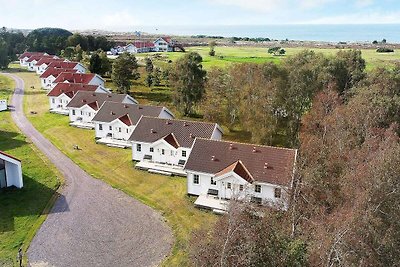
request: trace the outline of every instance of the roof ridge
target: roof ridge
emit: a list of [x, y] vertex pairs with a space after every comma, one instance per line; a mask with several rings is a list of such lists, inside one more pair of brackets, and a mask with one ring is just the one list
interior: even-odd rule
[[211, 122], [195, 121], [179, 119], [173, 119], [161, 118], [148, 116], [144, 116], [142, 117], [148, 118], [161, 120], [178, 121], [193, 123], [198, 123], [214, 125], [218, 125], [217, 123]]
[[285, 150], [297, 151], [299, 149], [295, 148], [289, 148], [273, 146], [268, 145], [264, 145], [249, 143], [240, 142], [228, 140], [221, 140], [209, 139], [201, 137], [196, 137], [196, 139], [201, 139], [207, 141], [212, 141], [216, 142], [229, 143], [245, 145], [254, 146], [258, 147], [271, 148]]

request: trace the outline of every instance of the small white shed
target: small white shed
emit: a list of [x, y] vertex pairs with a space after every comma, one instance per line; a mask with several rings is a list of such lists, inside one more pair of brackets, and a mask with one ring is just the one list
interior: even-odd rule
[[0, 188], [9, 187], [14, 186], [18, 188], [22, 188], [23, 186], [22, 170], [21, 165], [21, 161], [13, 156], [9, 155], [2, 151], [0, 151]]
[[0, 111], [3, 111], [8, 109], [7, 102], [7, 100], [0, 100]]

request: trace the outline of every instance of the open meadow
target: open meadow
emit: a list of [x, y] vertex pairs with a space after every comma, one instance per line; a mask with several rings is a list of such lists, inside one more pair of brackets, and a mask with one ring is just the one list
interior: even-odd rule
[[[0, 149], [22, 160], [22, 164], [24, 184], [23, 189], [0, 189], [0, 266], [15, 266], [18, 249], [22, 246], [24, 253], [28, 247], [30, 242], [49, 212], [55, 198], [57, 189], [62, 178], [53, 165], [50, 164], [31, 142], [22, 135], [13, 122], [9, 111], [0, 112]], [[14, 85], [12, 80], [0, 74], [0, 99], [9, 99], [13, 91]]]
[[[162, 266], [187, 266], [188, 249], [188, 243], [192, 230], [212, 224], [217, 217], [210, 213], [196, 209], [193, 204], [194, 199], [186, 196], [186, 179], [181, 177], [172, 177], [157, 175], [135, 169], [131, 157], [131, 150], [118, 149], [96, 144], [93, 130], [86, 130], [74, 128], [68, 125], [69, 120], [67, 116], [52, 114], [48, 113], [48, 101], [45, 90], [40, 89], [39, 78], [33, 73], [21, 72], [16, 74], [24, 80], [26, 88], [25, 105], [25, 111], [28, 118], [38, 130], [64, 153], [91, 175], [106, 182], [115, 188], [119, 189], [149, 206], [160, 211], [173, 230], [175, 237], [175, 242], [171, 256], [166, 259]], [[73, 145], [78, 145], [82, 150], [74, 150]], [[38, 114], [30, 114], [31, 110]]]

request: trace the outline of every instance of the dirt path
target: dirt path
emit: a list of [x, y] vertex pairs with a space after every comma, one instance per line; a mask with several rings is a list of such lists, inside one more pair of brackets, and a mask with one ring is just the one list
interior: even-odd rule
[[15, 75], [7, 74], [16, 81], [16, 88], [10, 104], [16, 109], [12, 112], [12, 118], [24, 134], [43, 152], [65, 177], [65, 185], [62, 189], [61, 196], [56, 202], [51, 212], [33, 240], [28, 250], [28, 259], [31, 266], [148, 266], [157, 266], [170, 252], [173, 241], [172, 231], [163, 220], [161, 215], [145, 205], [103, 182], [90, 176], [60, 151], [38, 132], [27, 119], [23, 112], [24, 81]]

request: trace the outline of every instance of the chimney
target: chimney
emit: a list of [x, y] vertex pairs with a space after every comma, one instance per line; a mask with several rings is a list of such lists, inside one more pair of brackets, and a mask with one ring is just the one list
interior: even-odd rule
[[88, 102], [84, 99], [81, 101], [84, 103]]
[[233, 145], [234, 144], [230, 143], [229, 148], [229, 150], [233, 150]]
[[110, 113], [111, 115], [115, 115], [115, 114], [112, 110]]
[[128, 104], [127, 106], [125, 103], [124, 108], [128, 108]]
[[212, 156], [211, 159], [213, 161], [215, 161], [215, 156]]
[[257, 152], [256, 146], [255, 148], [254, 146], [252, 152], [255, 153]]
[[184, 127], [188, 126], [187, 122], [184, 122], [183, 126], [186, 126]]
[[109, 98], [113, 97], [109, 94], [106, 96]]
[[149, 131], [152, 133], [156, 133], [156, 132], [153, 128]]
[[190, 138], [194, 138], [194, 136], [191, 132], [190, 134]]
[[264, 163], [264, 169], [268, 169], [268, 163]]
[[167, 125], [171, 124], [169, 120], [167, 120], [166, 122], [166, 126]]
[[96, 96], [96, 94], [94, 93], [91, 95]]

